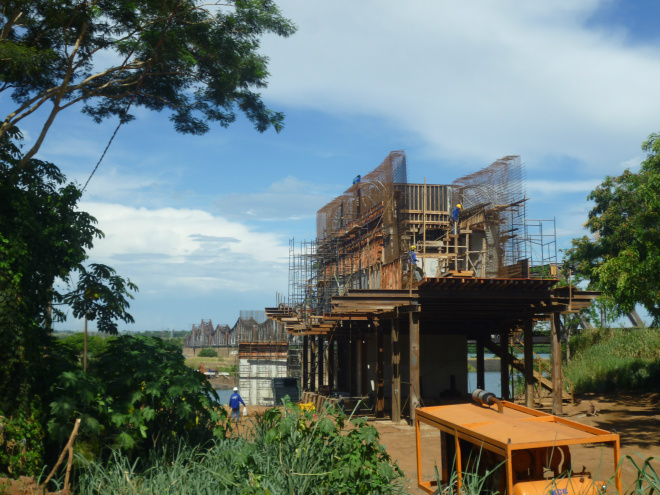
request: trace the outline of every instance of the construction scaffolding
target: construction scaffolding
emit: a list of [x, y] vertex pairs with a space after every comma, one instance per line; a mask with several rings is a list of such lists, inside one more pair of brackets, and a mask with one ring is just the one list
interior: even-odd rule
[[[332, 297], [345, 295], [349, 289], [385, 289], [396, 290], [413, 286], [424, 278], [451, 276], [473, 276], [485, 278], [521, 278], [551, 276], [550, 272], [537, 267], [556, 263], [556, 255], [550, 256], [549, 246], [555, 245], [554, 231], [543, 230], [544, 221], [526, 222], [525, 171], [519, 156], [507, 156], [479, 171], [455, 180], [450, 185], [434, 184], [408, 184], [405, 152], [393, 150], [379, 166], [317, 212], [317, 237], [314, 241], [290, 242], [289, 259], [289, 302], [287, 307], [304, 325], [312, 325], [324, 314], [330, 311]], [[452, 208], [459, 202], [463, 205], [457, 225], [452, 224]], [[417, 261], [411, 264], [413, 250]]]

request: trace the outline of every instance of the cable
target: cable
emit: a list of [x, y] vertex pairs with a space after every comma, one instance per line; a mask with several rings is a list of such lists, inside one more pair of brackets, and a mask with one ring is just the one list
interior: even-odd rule
[[[122, 124], [125, 122], [125, 118], [132, 104], [135, 99], [144, 80], [155, 59], [156, 58], [152, 57], [137, 83], [136, 88], [120, 120], [102, 154], [82, 189], [81, 194], [84, 192], [91, 179], [97, 170], [105, 156], [117, 133]], [[164, 39], [166, 34], [181, 3], [180, 1], [175, 6], [167, 21], [161, 37], [154, 49], [154, 56]]]

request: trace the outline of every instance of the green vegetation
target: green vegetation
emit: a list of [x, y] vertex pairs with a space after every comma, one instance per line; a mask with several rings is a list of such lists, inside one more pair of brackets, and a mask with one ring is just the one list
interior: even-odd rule
[[214, 350], [211, 348], [202, 348], [197, 355], [199, 356], [197, 357], [218, 357], [218, 353]]
[[401, 493], [401, 470], [393, 464], [378, 440], [378, 432], [364, 420], [348, 417], [338, 408], [329, 408], [316, 419], [311, 412], [301, 411], [295, 404], [287, 403], [283, 409], [270, 409], [261, 417], [255, 417], [251, 426], [241, 435], [217, 438], [205, 448], [180, 446], [179, 450], [160, 450], [158, 455], [150, 457], [144, 464], [132, 463], [118, 452], [106, 463], [85, 461], [80, 471], [79, 492], [99, 494], [133, 493], [140, 486], [140, 493], [149, 494], [167, 493], [173, 495], [195, 493], [250, 494], [259, 495], [291, 493], [309, 494], [348, 493], [361, 495]]
[[587, 197], [596, 204], [590, 212], [586, 227], [593, 235], [592, 239], [586, 236], [572, 241], [572, 248], [567, 251], [564, 268], [571, 267], [576, 270], [575, 282], [588, 281], [590, 288], [603, 291], [604, 296], [600, 302], [610, 310], [612, 319], [632, 311], [638, 303], [642, 305], [653, 318], [653, 326], [660, 324], [660, 194], [660, 133], [649, 135], [648, 140], [643, 143], [642, 150], [648, 154], [637, 173], [627, 170], [619, 177], [609, 177]]
[[82, 419], [78, 441], [85, 445], [84, 449], [95, 454], [103, 454], [102, 447], [109, 446], [125, 451], [131, 458], [185, 439], [197, 443], [209, 440], [214, 434], [223, 436], [226, 413], [223, 409], [216, 410], [212, 407], [217, 395], [203, 375], [185, 366], [184, 358], [176, 347], [159, 339], [147, 337], [121, 336], [109, 340], [106, 348], [90, 362], [88, 374], [77, 368], [61, 374], [52, 387], [51, 417], [48, 423], [48, 431], [51, 438], [61, 444], [68, 438], [76, 418]]
[[177, 132], [203, 134], [209, 130], [209, 123], [227, 126], [234, 121], [239, 109], [261, 133], [272, 126], [278, 131], [283, 127], [283, 114], [268, 109], [255, 89], [265, 88], [268, 79], [267, 58], [258, 52], [262, 35], [272, 34], [285, 37], [295, 33], [295, 26], [281, 15], [277, 5], [270, 0], [228, 0], [219, 4], [201, 5], [193, 0], [177, 0], [117, 2], [113, 0], [54, 2], [50, 0], [4, 0], [0, 17], [2, 28], [0, 35], [0, 94], [7, 105], [10, 94], [16, 105], [7, 109], [0, 128], [0, 137], [47, 102], [43, 126], [21, 163], [25, 164], [39, 149], [58, 113], [80, 102], [79, 108], [97, 122], [114, 116], [126, 123], [136, 117], [127, 113], [131, 105], [159, 112], [166, 110]]
[[657, 388], [660, 381], [660, 328], [645, 328], [643, 329], [596, 329], [584, 331], [572, 337], [570, 343], [572, 359], [564, 368], [566, 374], [573, 383], [577, 392], [605, 392], [619, 390], [643, 390]]

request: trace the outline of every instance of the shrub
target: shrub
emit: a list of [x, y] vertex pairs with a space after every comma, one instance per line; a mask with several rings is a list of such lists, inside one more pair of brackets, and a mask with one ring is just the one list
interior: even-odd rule
[[198, 356], [201, 357], [205, 357], [214, 358], [218, 356], [217, 352], [214, 349], [210, 348], [203, 348], [199, 351]]
[[565, 368], [567, 376], [573, 383], [577, 392], [587, 391], [600, 392], [619, 390], [631, 390], [657, 387], [660, 382], [660, 329], [646, 328], [642, 329], [593, 329], [574, 336], [570, 342], [573, 359]]
[[121, 336], [109, 341], [106, 348], [90, 363], [88, 373], [78, 370], [63, 372], [55, 384], [53, 392], [57, 392], [56, 399], [50, 404], [52, 417], [48, 424], [49, 434], [59, 442], [64, 442], [71, 431], [76, 417], [82, 418], [80, 433], [83, 440], [96, 451], [105, 444], [137, 455], [151, 449], [187, 438], [199, 443], [211, 438], [213, 434], [224, 436], [225, 410], [212, 408], [218, 396], [205, 377], [185, 366], [183, 356], [175, 346], [157, 338], [140, 336]]
[[314, 418], [312, 413], [301, 411], [295, 404], [286, 403], [284, 409], [269, 409], [263, 417], [255, 418], [252, 428], [238, 436], [216, 439], [211, 448], [203, 452], [199, 449], [182, 447], [171, 456], [162, 450], [160, 456], [151, 458], [149, 464], [138, 469], [124, 457], [116, 453], [108, 464], [86, 463], [80, 477], [80, 493], [109, 494], [133, 492], [136, 486], [140, 486], [140, 493], [166, 493], [173, 495], [196, 493], [250, 494], [259, 495], [287, 493], [298, 493], [307, 495], [345, 493], [362, 495], [403, 493], [400, 478], [404, 475], [391, 460], [378, 440], [378, 432], [362, 418], [353, 421], [337, 408], [330, 408], [319, 418]]
[[40, 417], [39, 409], [35, 403], [27, 403], [18, 407], [16, 413], [12, 417], [7, 417], [0, 410], [0, 472], [6, 473], [13, 479], [23, 475], [32, 476], [39, 474], [43, 461], [44, 451], [43, 442], [44, 432], [39, 419]]

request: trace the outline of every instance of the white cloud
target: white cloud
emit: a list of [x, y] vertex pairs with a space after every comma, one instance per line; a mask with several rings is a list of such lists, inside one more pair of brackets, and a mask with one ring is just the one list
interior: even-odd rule
[[587, 180], [572, 180], [568, 181], [564, 180], [527, 180], [526, 183], [527, 192], [532, 196], [547, 195], [555, 195], [558, 193], [569, 193], [584, 192], [585, 196], [595, 188], [603, 180], [595, 179]]
[[219, 298], [223, 292], [249, 291], [255, 287], [276, 289], [286, 285], [286, 269], [288, 262], [288, 247], [282, 237], [276, 234], [255, 232], [240, 223], [230, 221], [201, 210], [164, 208], [157, 209], [135, 208], [117, 204], [85, 202], [80, 207], [95, 216], [106, 237], [97, 241], [90, 255], [90, 261], [106, 263], [116, 268], [120, 274], [136, 282], [142, 292], [157, 293], [174, 289], [204, 293], [216, 291]]
[[612, 158], [622, 160], [622, 147], [627, 155], [656, 127], [660, 103], [660, 56], [656, 48], [625, 46], [623, 37], [584, 28], [583, 23], [601, 2], [595, 0], [550, 2], [479, 1], [467, 2], [412, 1], [403, 3], [377, 0], [357, 2], [345, 0], [321, 3], [298, 0], [279, 1], [285, 15], [299, 24], [299, 32], [289, 39], [269, 39], [264, 51], [270, 55], [272, 76], [267, 95], [291, 105], [317, 109], [328, 113], [376, 115], [422, 136], [437, 156], [488, 158], [520, 153], [527, 160], [550, 155], [570, 156], [594, 166]]

